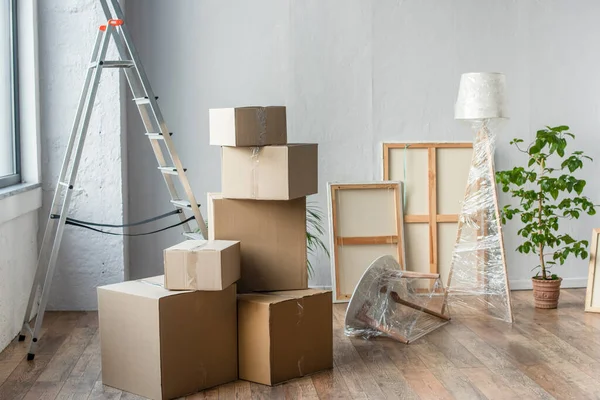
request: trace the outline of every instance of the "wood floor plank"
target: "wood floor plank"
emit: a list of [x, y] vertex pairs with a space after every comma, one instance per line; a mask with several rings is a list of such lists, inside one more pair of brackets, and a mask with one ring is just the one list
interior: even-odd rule
[[[334, 342], [333, 354], [335, 367], [340, 371], [352, 399], [363, 398], [367, 398], [367, 394], [374, 398], [385, 398], [383, 393], [350, 339], [343, 334], [343, 321], [344, 305], [336, 304], [333, 306], [334, 314], [333, 328]], [[363, 339], [355, 339], [359, 341]]]
[[280, 399], [278, 400], [284, 399], [284, 395], [283, 386], [281, 385], [271, 387], [254, 383], [250, 383], [251, 397], [253, 399], [261, 400]]
[[246, 399], [251, 398], [251, 390], [250, 383], [245, 381], [236, 381], [235, 384], [235, 393], [236, 399]]
[[22, 360], [0, 387], [0, 400], [18, 400], [22, 399], [33, 385], [39, 376], [45, 369], [49, 362], [52, 356], [46, 355], [39, 355], [32, 361]]
[[474, 385], [471, 382], [459, 369], [437, 368], [431, 368], [430, 370], [432, 373], [452, 396], [456, 399], [471, 399], [473, 400], [486, 399], [482, 392]]
[[499, 381], [504, 383], [504, 385], [509, 386], [517, 395], [519, 399], [526, 399], [549, 400], [554, 398], [551, 395], [538, 385], [519, 369], [513, 368], [499, 368], [492, 371], [499, 377]]
[[475, 357], [472, 353], [453, 337], [447, 334], [446, 331], [438, 329], [426, 337], [428, 343], [432, 344], [453, 364], [458, 368], [475, 367], [482, 367], [483, 365], [480, 360]]
[[[584, 291], [567, 289], [557, 310], [539, 310], [534, 308], [531, 292], [513, 292], [513, 299], [516, 322], [512, 325], [490, 319], [454, 318], [452, 322], [407, 346], [387, 338], [365, 339], [345, 337], [343, 327], [345, 304], [333, 305], [334, 347], [334, 368], [272, 387], [241, 381], [228, 384], [186, 397], [190, 399], [364, 399], [473, 399], [516, 398], [520, 400], [533, 399], [600, 399], [600, 315], [583, 313]], [[101, 365], [96, 313], [60, 312], [46, 314], [38, 354], [33, 362], [26, 361], [27, 343], [12, 342], [0, 355], [0, 400], [46, 400], [65, 399], [146, 400], [141, 397], [102, 385], [100, 379]]]
[[449, 399], [453, 399], [453, 397], [446, 389], [438, 379], [434, 376], [430, 370], [424, 369], [422, 370], [409, 370], [403, 371], [403, 375], [412, 389], [418, 396], [422, 400], [436, 399], [444, 400]]
[[86, 400], [121, 400], [123, 392], [122, 391], [102, 384], [102, 381], [96, 381], [88, 399]]
[[518, 397], [511, 387], [504, 382], [501, 377], [486, 367], [479, 368], [465, 368], [460, 371], [465, 374], [472, 384], [476, 386], [489, 400], [502, 399], [517, 399]]
[[307, 376], [301, 378], [295, 379], [284, 384], [283, 383], [284, 397], [287, 400], [297, 400], [301, 399], [312, 400], [319, 400], [319, 397], [313, 383], [312, 378]]
[[335, 368], [331, 370], [322, 371], [311, 376], [312, 382], [320, 399], [330, 399], [343, 400], [352, 398], [352, 397], [338, 369]]
[[26, 394], [23, 400], [55, 400], [65, 382], [35, 382], [33, 386], [29, 390]]
[[570, 383], [559, 374], [553, 370], [547, 365], [536, 365], [532, 366], [522, 366], [520, 369], [533, 381], [557, 399], [585, 399], [589, 397], [576, 386]]
[[65, 381], [75, 366], [90, 341], [96, 333], [96, 328], [73, 328], [70, 334], [55, 354], [43, 373], [39, 376], [38, 380], [48, 382]]
[[454, 321], [453, 323], [445, 325], [442, 330], [452, 336], [476, 357], [481, 363], [489, 368], [505, 368], [514, 367], [514, 366], [510, 359], [497, 350], [476, 334], [464, 325]]
[[[381, 343], [392, 339], [382, 338], [381, 339], [368, 341], [360, 339], [353, 339], [352, 343], [359, 354], [362, 360], [367, 367], [370, 375], [373, 379], [383, 394], [383, 398], [378, 392], [364, 391], [368, 398], [382, 398], [417, 399], [418, 397], [407, 381], [391, 360], [387, 356], [385, 349]], [[399, 343], [397, 345], [405, 345]]]

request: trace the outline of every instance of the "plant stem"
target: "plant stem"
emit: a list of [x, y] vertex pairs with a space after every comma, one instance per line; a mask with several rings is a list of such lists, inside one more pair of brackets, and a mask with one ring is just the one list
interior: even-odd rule
[[[541, 180], [540, 182], [540, 194], [538, 200], [538, 221], [539, 229], [538, 233], [542, 236], [542, 225], [543, 197], [543, 193], [541, 185]], [[543, 241], [540, 241], [539, 248], [539, 252], [540, 264], [542, 273], [542, 277], [545, 281], [546, 277], [546, 271], [544, 259], [544, 246]], [[543, 159], [540, 165], [541, 166], [540, 179], [543, 175], [545, 163]]]

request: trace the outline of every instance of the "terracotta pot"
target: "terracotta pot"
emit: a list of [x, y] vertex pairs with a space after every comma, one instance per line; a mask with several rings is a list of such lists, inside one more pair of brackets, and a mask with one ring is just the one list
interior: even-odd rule
[[544, 280], [532, 278], [535, 308], [546, 309], [555, 309], [557, 308], [560, 291], [560, 286], [563, 278], [559, 278], [555, 280]]

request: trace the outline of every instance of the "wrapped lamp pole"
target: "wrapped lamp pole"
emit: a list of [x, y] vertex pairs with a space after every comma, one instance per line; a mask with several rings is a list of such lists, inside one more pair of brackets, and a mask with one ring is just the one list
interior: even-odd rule
[[503, 240], [497, 188], [495, 183], [494, 160], [495, 130], [501, 121], [507, 118], [505, 95], [506, 80], [504, 75], [499, 73], [467, 73], [462, 75], [455, 110], [455, 119], [469, 121], [476, 136], [467, 185], [459, 219], [457, 237], [452, 257], [452, 261], [446, 289], [447, 303], [454, 315], [473, 316], [484, 314], [509, 322], [513, 322], [513, 317]]

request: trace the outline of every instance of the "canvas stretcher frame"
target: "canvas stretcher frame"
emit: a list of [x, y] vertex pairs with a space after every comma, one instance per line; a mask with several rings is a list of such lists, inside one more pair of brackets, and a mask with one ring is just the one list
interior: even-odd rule
[[[598, 264], [598, 246], [599, 242], [600, 228], [595, 228], [593, 231], [590, 249], [590, 256], [588, 278], [585, 302], [585, 312], [600, 313], [600, 267]], [[599, 297], [599, 301], [595, 299]]]
[[[427, 154], [423, 162], [422, 171], [412, 171], [421, 177], [413, 177], [413, 180], [427, 180], [427, 193], [417, 202], [427, 204], [417, 213], [411, 211], [410, 198], [405, 207], [404, 221], [407, 241], [406, 249], [407, 269], [414, 270], [421, 267], [420, 272], [438, 273], [442, 275], [442, 281], [446, 282], [452, 250], [455, 244], [460, 212], [459, 203], [463, 198], [472, 156], [473, 142], [404, 142], [400, 143], [383, 143], [383, 180], [404, 180], [404, 176], [396, 176], [392, 166], [393, 152], [399, 152], [405, 163], [404, 169], [408, 169], [406, 165], [407, 151], [418, 150]], [[425, 270], [420, 266], [410, 265], [415, 252], [422, 253], [417, 249], [413, 249], [410, 236], [413, 229], [418, 230], [426, 226], [428, 257], [429, 268]], [[449, 161], [444, 161], [440, 156], [445, 153], [445, 160], [454, 149], [457, 157], [460, 161], [455, 174], [450, 174], [444, 170], [437, 171]], [[411, 172], [409, 169], [404, 187], [411, 194], [410, 180]], [[440, 253], [449, 255], [445, 260], [440, 260]], [[454, 202], [444, 201], [444, 198], [454, 198]], [[452, 192], [450, 196], [443, 195], [448, 191]], [[456, 178], [451, 177], [456, 174]]]
[[[328, 211], [330, 238], [333, 302], [347, 302], [351, 298], [354, 287], [364, 272], [374, 259], [384, 254], [393, 253], [403, 269], [405, 264], [402, 194], [402, 183], [397, 181], [377, 181], [379, 182], [328, 183]], [[359, 197], [365, 197], [368, 191], [375, 193], [372, 201], [383, 201], [384, 196], [388, 206], [392, 205], [388, 217], [383, 216], [387, 225], [388, 232], [383, 231], [378, 234], [362, 234], [362, 229], [359, 234], [343, 235], [346, 230], [353, 232], [361, 230], [351, 224], [370, 214], [363, 211], [355, 210], [361, 215], [354, 218], [343, 215], [349, 212], [342, 207], [356, 207], [356, 201], [363, 201]], [[348, 263], [348, 269], [343, 261], [349, 258], [343, 254], [347, 251], [355, 254], [354, 266]], [[342, 198], [353, 194], [360, 199], [340, 205]], [[373, 220], [373, 226], [365, 226], [366, 230], [370, 232], [376, 231], [380, 228], [376, 223], [382, 216]], [[377, 204], [371, 204], [370, 207], [376, 207], [374, 211], [382, 212], [381, 208], [376, 208]], [[361, 254], [366, 261], [361, 263]], [[365, 210], [370, 205], [365, 204]], [[374, 255], [371, 259], [369, 253]], [[377, 196], [383, 197], [377, 200]]]

